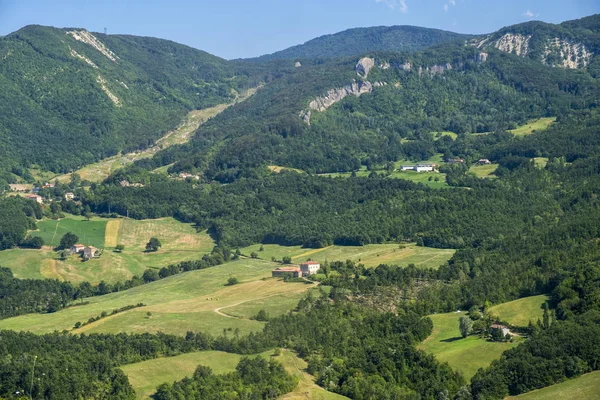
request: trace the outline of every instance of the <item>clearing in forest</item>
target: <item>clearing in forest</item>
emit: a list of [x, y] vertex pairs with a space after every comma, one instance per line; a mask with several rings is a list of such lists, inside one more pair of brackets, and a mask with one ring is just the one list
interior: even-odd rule
[[[50, 314], [29, 314], [0, 321], [0, 329], [23, 330], [42, 333], [72, 329], [76, 322], [84, 322], [105, 312], [109, 314], [114, 309], [143, 302], [146, 306], [137, 308], [98, 320], [72, 332], [106, 333], [131, 332], [135, 333], [160, 332], [183, 335], [188, 331], [199, 331], [217, 335], [233, 336], [236, 332], [241, 336], [261, 330], [266, 323], [248, 319], [249, 310], [241, 307], [248, 303], [255, 307], [257, 301], [264, 301], [258, 305], [272, 316], [291, 310], [297, 305], [290, 301], [286, 310], [278, 302], [284, 296], [293, 296], [299, 300], [304, 293], [317, 285], [302, 283], [286, 283], [279, 279], [270, 278], [271, 272], [279, 264], [258, 260], [248, 260], [244, 259], [205, 269], [183, 273], [124, 291], [86, 299], [90, 303], [72, 307]], [[235, 277], [241, 282], [233, 286], [225, 286], [229, 277]]]
[[282, 349], [281, 354], [274, 359], [282, 363], [289, 374], [297, 377], [299, 381], [298, 385], [292, 392], [280, 397], [281, 400], [342, 400], [347, 399], [347, 397], [330, 392], [319, 386], [315, 382], [315, 377], [306, 372], [307, 364], [304, 360], [298, 357], [292, 352], [286, 349]]
[[497, 178], [494, 174], [495, 170], [497, 169], [499, 165], [497, 164], [486, 164], [482, 165], [474, 164], [470, 167], [469, 171], [473, 173], [478, 177], [483, 178]]
[[433, 332], [427, 339], [418, 346], [418, 348], [434, 355], [439, 362], [447, 362], [453, 369], [461, 372], [467, 381], [476, 373], [479, 368], [484, 368], [490, 365], [492, 361], [499, 358], [503, 352], [517, 345], [517, 343], [512, 343], [494, 342], [475, 336], [469, 336], [466, 338], [462, 338], [459, 331], [459, 318], [467, 313], [463, 312], [455, 312], [444, 314], [436, 314], [428, 316], [433, 322]]
[[293, 263], [299, 263], [310, 259], [321, 262], [327, 261], [350, 260], [361, 263], [368, 267], [375, 267], [381, 264], [405, 266], [413, 264], [418, 268], [437, 268], [448, 261], [455, 253], [455, 249], [440, 249], [418, 246], [411, 244], [372, 244], [361, 246], [331, 246], [319, 249], [308, 249], [298, 246], [262, 245], [264, 251], [260, 251], [261, 244], [251, 246], [241, 249], [242, 254], [249, 256], [254, 252], [262, 259], [269, 260], [273, 257], [277, 260], [281, 260], [285, 256], [290, 256]]
[[518, 326], [527, 327], [530, 321], [535, 324], [539, 318], [541, 321], [543, 317], [543, 306], [549, 299], [549, 297], [545, 295], [527, 297], [490, 307], [489, 311], [491, 314], [499, 316], [502, 320], [513, 325]]
[[[186, 377], [191, 377], [199, 365], [210, 367], [215, 374], [223, 374], [235, 371], [235, 369], [239, 361], [243, 356], [238, 354], [228, 353], [220, 351], [199, 351], [180, 355], [172, 357], [166, 357], [154, 359], [132, 364], [121, 366], [121, 368], [128, 377], [130, 383], [135, 390], [137, 399], [149, 399], [151, 395], [155, 393], [157, 387], [164, 383], [170, 383], [181, 380]], [[248, 356], [253, 357], [260, 356], [268, 360], [273, 351], [268, 351], [260, 354]]]
[[530, 134], [538, 131], [542, 131], [547, 129], [556, 121], [556, 117], [545, 117], [547, 118], [542, 118], [529, 121], [525, 124], [514, 129], [509, 131], [510, 132], [517, 136], [522, 136]]
[[541, 389], [532, 391], [518, 396], [508, 397], [504, 400], [545, 400], [549, 399], [556, 400], [569, 400], [573, 399], [582, 400], [595, 400], [600, 399], [600, 371], [595, 371], [573, 379]]

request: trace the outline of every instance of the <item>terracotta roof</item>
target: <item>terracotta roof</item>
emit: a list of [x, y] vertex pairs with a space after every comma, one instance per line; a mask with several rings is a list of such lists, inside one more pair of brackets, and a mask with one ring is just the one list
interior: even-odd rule
[[315, 261], [308, 261], [301, 264], [314, 265], [320, 265], [320, 263]]
[[300, 268], [296, 267], [280, 267], [274, 270], [272, 271], [300, 271]]

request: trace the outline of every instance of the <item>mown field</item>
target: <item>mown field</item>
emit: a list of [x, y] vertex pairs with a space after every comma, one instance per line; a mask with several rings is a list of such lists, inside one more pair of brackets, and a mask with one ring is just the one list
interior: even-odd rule
[[[295, 307], [294, 301], [287, 301], [284, 308], [280, 303], [281, 298], [287, 296], [299, 299], [303, 293], [316, 286], [303, 283], [285, 283], [280, 279], [270, 278], [271, 272], [278, 264], [261, 260], [251, 260], [243, 259], [208, 269], [184, 273], [125, 291], [87, 299], [89, 304], [72, 307], [50, 314], [30, 314], [0, 321], [0, 329], [23, 330], [41, 333], [72, 329], [76, 322], [84, 322], [91, 318], [124, 306], [145, 303], [144, 307], [137, 308], [102, 319], [71, 332], [84, 332], [88, 333], [101, 332], [109, 333], [128, 332], [161, 332], [181, 335], [185, 335], [187, 331], [202, 331], [217, 335], [233, 335], [237, 332], [242, 335], [261, 330], [265, 323], [246, 318], [252, 313], [252, 309], [236, 308], [250, 302], [250, 307], [261, 307], [271, 315], [289, 311]], [[229, 277], [236, 277], [241, 283], [233, 286], [225, 286]], [[261, 303], [255, 302], [269, 298], [273, 300]], [[229, 315], [230, 312], [241, 317]]]
[[[97, 283], [102, 280], [112, 283], [129, 279], [134, 275], [141, 275], [146, 268], [158, 268], [183, 261], [199, 259], [214, 248], [214, 240], [205, 232], [198, 233], [191, 225], [181, 223], [171, 218], [138, 221], [129, 219], [105, 219], [94, 217], [90, 222], [79, 216], [69, 216], [59, 220], [45, 220], [38, 223], [38, 230], [30, 234], [43, 237], [46, 243], [54, 246], [45, 246], [42, 250], [22, 249], [13, 249], [0, 252], [0, 265], [11, 268], [17, 278], [52, 278], [77, 282], [86, 281]], [[62, 235], [69, 231], [78, 235], [80, 243], [97, 247], [104, 250], [101, 257], [84, 262], [80, 257], [74, 255], [64, 260], [58, 259], [58, 254], [51, 249], [60, 242]], [[152, 236], [159, 238], [163, 247], [157, 252], [145, 252], [145, 245]], [[119, 253], [113, 251], [117, 244], [124, 244], [125, 250]]]
[[327, 261], [350, 260], [362, 263], [368, 267], [374, 267], [383, 264], [406, 266], [412, 264], [419, 268], [437, 268], [451, 258], [456, 251], [452, 249], [439, 249], [417, 246], [413, 244], [373, 244], [362, 246], [331, 246], [319, 249], [309, 249], [298, 246], [263, 245], [263, 251], [260, 250], [261, 245], [254, 245], [241, 249], [242, 254], [249, 256], [254, 252], [262, 259], [269, 260], [273, 257], [277, 260], [281, 260], [285, 256], [290, 256], [294, 264], [310, 259], [321, 262]]
[[516, 326], [520, 326], [527, 327], [530, 321], [535, 324], [538, 319], [541, 320], [543, 316], [543, 304], [549, 300], [549, 297], [544, 295], [538, 295], [524, 298], [490, 307], [489, 312], [500, 317], [504, 321]]
[[514, 129], [509, 131], [510, 132], [517, 136], [522, 136], [527, 135], [533, 133], [537, 131], [542, 131], [547, 129], [550, 125], [556, 121], [556, 117], [545, 117], [547, 118], [542, 118], [534, 120], [529, 121], [525, 124]]
[[469, 171], [473, 173], [478, 177], [483, 178], [495, 178], [497, 177], [493, 174], [499, 165], [497, 164], [493, 164], [479, 165], [475, 164], [470, 167]]
[[439, 362], [447, 362], [453, 369], [461, 372], [468, 381], [479, 370], [477, 369], [486, 367], [494, 360], [499, 358], [503, 352], [517, 345], [517, 343], [508, 343], [492, 342], [485, 339], [474, 336], [470, 336], [466, 338], [462, 338], [459, 331], [459, 318], [467, 313], [463, 312], [457, 312], [453, 313], [430, 315], [434, 325], [432, 335], [417, 347], [423, 350], [434, 355]]
[[340, 400], [347, 399], [347, 397], [330, 392], [315, 384], [315, 378], [306, 372], [307, 364], [305, 361], [299, 358], [292, 352], [286, 349], [282, 349], [281, 354], [274, 358], [283, 364], [287, 372], [292, 375], [297, 377], [299, 381], [298, 385], [294, 391], [285, 395], [280, 397], [281, 400]]
[[600, 399], [600, 371], [595, 371], [576, 378], [554, 385], [517, 396], [507, 397], [505, 400], [591, 400], [596, 400]]
[[[122, 366], [121, 368], [128, 377], [130, 383], [136, 392], [136, 399], [148, 399], [155, 392], [157, 387], [164, 383], [171, 383], [182, 379], [185, 377], [191, 377], [196, 369], [200, 365], [210, 367], [215, 374], [224, 374], [234, 371], [242, 355], [217, 351], [204, 351], [200, 352], [195, 352], [172, 357], [160, 358]], [[251, 357], [255, 357], [259, 356], [264, 358], [269, 359], [273, 351], [268, 351]]]

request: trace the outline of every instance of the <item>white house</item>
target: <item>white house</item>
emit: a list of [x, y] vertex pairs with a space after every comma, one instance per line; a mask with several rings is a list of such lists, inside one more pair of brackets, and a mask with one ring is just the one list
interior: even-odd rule
[[26, 196], [27, 199], [35, 201], [40, 204], [44, 203], [43, 202], [43, 198], [40, 196], [35, 194], [31, 194]]
[[316, 274], [320, 268], [320, 263], [318, 262], [312, 261], [308, 261], [300, 264], [300, 268], [302, 272], [302, 276], [306, 276]]
[[65, 193], [65, 198], [68, 202], [68, 200], [73, 200], [75, 197], [74, 193], [70, 192], [66, 192], [68, 193]]
[[433, 172], [435, 168], [435, 165], [433, 164], [417, 164], [414, 169], [417, 172]]
[[402, 165], [401, 167], [401, 171], [405, 171], [414, 170], [415, 166], [409, 165]]
[[71, 246], [70, 251], [72, 254], [75, 254], [83, 252], [86, 246], [82, 244], [73, 244], [75, 245]]

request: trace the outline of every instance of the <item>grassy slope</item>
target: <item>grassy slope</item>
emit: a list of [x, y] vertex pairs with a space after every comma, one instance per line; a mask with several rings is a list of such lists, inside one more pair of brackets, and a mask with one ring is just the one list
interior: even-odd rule
[[516, 343], [503, 343], [491, 342], [473, 335], [463, 339], [460, 335], [459, 330], [459, 318], [466, 313], [448, 313], [446, 314], [438, 314], [430, 316], [434, 325], [432, 335], [419, 345], [419, 348], [427, 352], [434, 354], [440, 362], [447, 362], [452, 368], [461, 372], [467, 380], [475, 374], [479, 368], [487, 367], [493, 360], [500, 358], [502, 352], [516, 346]]
[[595, 400], [600, 399], [600, 371], [596, 371], [584, 375], [575, 379], [570, 380], [548, 387], [517, 396], [507, 398], [507, 400], [544, 400], [548, 399], [557, 400], [569, 400], [573, 399], [582, 400]]
[[513, 130], [510, 130], [510, 132], [517, 136], [522, 136], [530, 134], [537, 131], [542, 131], [547, 129], [550, 125], [556, 121], [556, 117], [548, 117], [546, 118], [542, 118], [535, 120], [529, 121], [525, 124]]
[[[96, 332], [161, 332], [183, 335], [188, 331], [204, 331], [216, 335], [222, 334], [224, 329], [231, 329], [230, 336], [237, 327], [241, 335], [262, 329], [264, 323], [241, 318], [232, 317], [226, 314], [228, 308], [271, 296], [275, 299], [282, 294], [301, 294], [313, 286], [302, 283], [285, 283], [281, 280], [269, 278], [270, 272], [276, 265], [262, 260], [240, 260], [212, 268], [181, 274], [125, 291], [98, 297], [89, 298], [89, 304], [70, 308], [51, 314], [30, 314], [0, 321], [0, 329], [25, 330], [40, 333], [72, 328], [77, 321], [82, 322], [99, 315], [103, 311], [108, 311], [131, 304], [144, 303], [146, 306], [105, 318], [82, 328], [77, 331], [89, 333]], [[279, 306], [276, 301], [260, 306], [268, 312], [275, 314]], [[234, 286], [224, 286], [228, 278], [233, 276], [237, 277], [241, 283]], [[151, 318], [146, 315], [147, 311], [152, 313]], [[216, 313], [222, 308], [222, 314]]]
[[417, 246], [409, 243], [404, 249], [400, 249], [398, 244], [374, 244], [362, 246], [332, 246], [320, 249], [308, 249], [296, 246], [263, 245], [264, 251], [259, 251], [261, 245], [252, 245], [241, 250], [242, 254], [249, 255], [255, 251], [261, 259], [270, 260], [272, 256], [279, 261], [285, 256], [290, 256], [295, 263], [305, 261], [309, 258], [322, 262], [348, 259], [360, 262], [369, 267], [374, 267], [380, 264], [396, 264], [404, 267], [411, 263], [422, 268], [436, 268], [445, 263], [454, 254], [455, 250], [449, 249], [437, 249]]
[[[160, 358], [122, 366], [121, 368], [128, 377], [131, 384], [135, 390], [137, 399], [148, 399], [155, 391], [158, 386], [164, 383], [170, 383], [191, 376], [199, 365], [207, 366], [211, 368], [215, 374], [222, 374], [234, 371], [238, 363], [242, 356], [238, 354], [227, 353], [219, 351], [202, 351], [164, 358]], [[269, 351], [257, 355], [268, 359], [273, 351]]]
[[539, 319], [541, 320], [543, 316], [543, 311], [542, 307], [545, 302], [549, 300], [549, 297], [544, 295], [540, 295], [538, 296], [532, 296], [501, 304], [494, 306], [489, 309], [490, 313], [500, 316], [501, 319], [513, 325], [520, 326], [528, 326], [530, 320], [534, 323]]
[[[39, 230], [32, 234], [42, 236], [49, 243], [53, 238], [56, 245], [67, 230], [80, 236], [80, 242], [106, 249], [100, 258], [84, 262], [77, 256], [72, 256], [63, 261], [57, 259], [57, 254], [48, 247], [40, 250], [14, 249], [0, 252], [0, 265], [11, 268], [18, 278], [53, 278], [78, 282], [86, 280], [95, 283], [104, 280], [110, 283], [129, 279], [134, 275], [141, 275], [146, 268], [158, 268], [183, 261], [198, 259], [213, 249], [215, 243], [206, 232], [197, 233], [191, 225], [181, 223], [171, 218], [138, 221], [126, 219], [108, 219], [94, 218], [89, 222], [78, 216], [70, 216], [59, 221], [47, 220], [38, 223]], [[160, 239], [163, 246], [158, 252], [148, 253], [144, 252], [145, 245], [152, 235]], [[119, 243], [127, 246], [122, 253], [116, 253], [111, 250]]]
[[319, 400], [339, 400], [348, 399], [345, 397], [328, 391], [315, 384], [315, 378], [306, 372], [307, 363], [288, 350], [283, 349], [280, 356], [276, 357], [276, 360], [282, 363], [289, 374], [296, 376], [299, 380], [298, 385], [294, 391], [283, 396], [279, 399], [292, 400], [302, 400], [306, 399]]
[[494, 178], [497, 176], [493, 175], [493, 174], [499, 165], [497, 164], [493, 164], [479, 165], [475, 164], [470, 167], [469, 171], [475, 173], [476, 176], [482, 178]]

